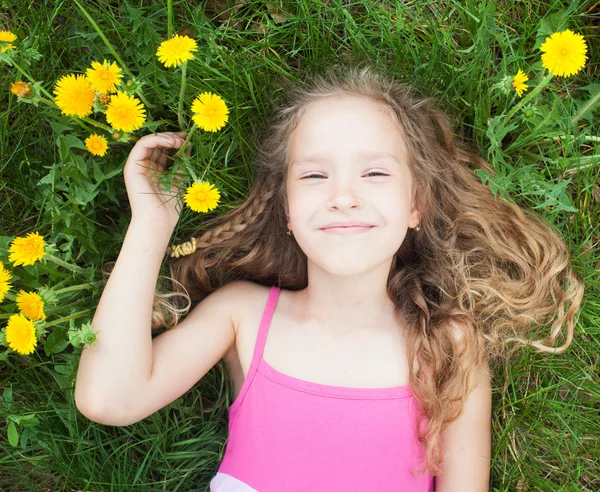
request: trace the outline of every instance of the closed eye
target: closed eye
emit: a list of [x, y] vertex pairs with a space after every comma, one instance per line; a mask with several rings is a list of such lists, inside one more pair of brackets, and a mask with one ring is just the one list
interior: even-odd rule
[[[325, 176], [318, 174], [313, 174], [315, 173], [308, 175], [301, 178], [301, 179], [316, 178], [325, 178]], [[375, 172], [371, 172], [367, 173], [367, 176], [371, 175], [388, 176], [390, 175], [381, 172], [373, 171]]]

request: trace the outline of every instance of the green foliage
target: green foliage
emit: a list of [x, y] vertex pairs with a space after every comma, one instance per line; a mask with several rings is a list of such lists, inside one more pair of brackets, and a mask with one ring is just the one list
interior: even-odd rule
[[[215, 213], [225, 213], [247, 195], [252, 179], [256, 144], [280, 79], [299, 79], [344, 57], [372, 60], [380, 69], [415, 85], [422, 93], [434, 96], [456, 122], [455, 132], [473, 145], [491, 164], [495, 172], [475, 171], [492, 192], [536, 211], [559, 229], [571, 247], [574, 265], [586, 282], [586, 301], [571, 350], [563, 355], [550, 357], [524, 350], [496, 380], [494, 396], [492, 491], [600, 490], [598, 399], [599, 324], [597, 293], [600, 152], [598, 116], [600, 85], [595, 77], [599, 42], [589, 2], [454, 1], [446, 2], [313, 1], [149, 2], [79, 0], [75, 2], [3, 2], [3, 27], [17, 34], [16, 48], [0, 54], [0, 225], [0, 258], [11, 273], [13, 287], [0, 306], [0, 379], [4, 382], [0, 411], [5, 423], [0, 455], [0, 482], [10, 476], [10, 485], [41, 490], [41, 483], [84, 490], [204, 490], [219, 464], [226, 439], [226, 411], [210, 409], [222, 396], [228, 403], [231, 395], [223, 369], [216, 367], [185, 395], [140, 423], [121, 428], [98, 425], [84, 418], [74, 406], [74, 387], [80, 351], [103, 335], [92, 330], [91, 320], [105, 281], [99, 268], [117, 257], [130, 217], [122, 171], [129, 150], [142, 133], [188, 130], [192, 125], [189, 107], [193, 96], [209, 90], [222, 96], [230, 109], [230, 122], [218, 134], [193, 133], [193, 158], [182, 163], [191, 174], [205, 177], [221, 191], [223, 203]], [[55, 82], [67, 73], [84, 73], [92, 61], [115, 60], [124, 71], [124, 89], [141, 98], [148, 116], [145, 126], [133, 134], [114, 134], [103, 119], [104, 107], [96, 100], [93, 114], [85, 120], [62, 115], [51, 101]], [[571, 78], [548, 78], [541, 64], [539, 48], [548, 35], [566, 28], [582, 33], [588, 42], [590, 58], [583, 71]], [[44, 298], [47, 320], [35, 322], [39, 340], [35, 352], [27, 357], [12, 351], [5, 342], [5, 322], [17, 311], [14, 292], [35, 290]], [[182, 69], [166, 69], [155, 57], [158, 44], [176, 33], [189, 35], [199, 43], [194, 59], [188, 62], [186, 84], [181, 99]], [[12, 240], [38, 230], [48, 242], [48, 257], [32, 266], [12, 266], [7, 255]], [[102, 133], [110, 144], [105, 157], [91, 156], [83, 142], [93, 130]], [[198, 224], [198, 215], [185, 209], [172, 242], [186, 241]], [[529, 89], [519, 98], [510, 83], [519, 68], [529, 75]], [[8, 91], [16, 80], [29, 81], [33, 93], [20, 99]]]

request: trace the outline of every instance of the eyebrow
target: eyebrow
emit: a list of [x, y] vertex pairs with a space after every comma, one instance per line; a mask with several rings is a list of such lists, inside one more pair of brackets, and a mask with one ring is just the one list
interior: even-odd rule
[[[399, 163], [398, 159], [393, 155], [385, 151], [381, 152], [367, 151], [361, 151], [354, 154], [361, 159], [368, 160], [368, 161], [382, 158], [387, 159], [391, 159]], [[292, 162], [291, 166], [301, 163], [305, 163], [313, 162], [311, 163], [327, 162], [327, 155], [315, 154], [313, 155], [299, 156]]]

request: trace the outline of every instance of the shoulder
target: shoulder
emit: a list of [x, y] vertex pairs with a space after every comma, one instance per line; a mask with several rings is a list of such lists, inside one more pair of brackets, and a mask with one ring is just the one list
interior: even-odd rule
[[270, 287], [246, 280], [235, 280], [218, 289], [222, 302], [226, 303], [230, 311], [235, 333], [237, 334], [239, 328], [244, 320], [253, 315], [257, 309], [261, 310], [266, 303], [270, 289]]

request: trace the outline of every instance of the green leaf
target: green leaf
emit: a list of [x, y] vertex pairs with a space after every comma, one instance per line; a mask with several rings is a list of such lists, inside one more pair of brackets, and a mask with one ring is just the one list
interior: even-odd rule
[[13, 447], [17, 447], [19, 440], [19, 436], [15, 423], [11, 420], [8, 425], [8, 432], [7, 430], [9, 444], [10, 443]]
[[59, 353], [63, 351], [68, 345], [68, 343], [65, 339], [64, 333], [62, 328], [57, 328], [47, 337], [44, 344], [44, 348], [47, 353]]

